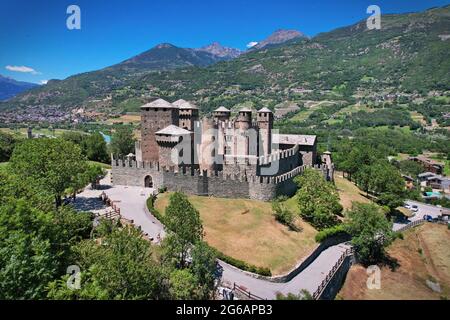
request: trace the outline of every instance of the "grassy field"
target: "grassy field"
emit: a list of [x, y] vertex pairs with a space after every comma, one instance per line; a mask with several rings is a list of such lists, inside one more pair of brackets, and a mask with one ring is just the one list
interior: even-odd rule
[[426, 125], [427, 123], [423, 115], [420, 113], [416, 111], [411, 111], [410, 114], [411, 118], [415, 121], [421, 123], [422, 125]]
[[303, 121], [307, 119], [315, 110], [317, 110], [322, 107], [330, 106], [336, 104], [335, 102], [329, 101], [322, 101], [318, 102], [310, 101], [306, 103], [305, 104], [306, 109], [299, 111], [296, 115], [291, 118], [291, 120], [296, 121]]
[[431, 157], [432, 159], [442, 163], [444, 164], [444, 170], [443, 174], [446, 176], [450, 176], [450, 160], [443, 159], [442, 157], [432, 156]]
[[141, 119], [141, 117], [140, 115], [130, 114], [126, 114], [116, 118], [112, 118], [107, 120], [106, 123], [109, 124], [122, 123], [126, 124], [135, 123], [140, 123]]
[[[290, 270], [299, 260], [307, 255], [316, 245], [314, 238], [317, 231], [308, 224], [299, 219], [298, 224], [303, 230], [297, 232], [291, 230], [274, 219], [270, 203], [244, 199], [227, 199], [190, 196], [188, 200], [199, 210], [205, 231], [205, 239], [211, 245], [227, 255], [257, 266], [270, 268], [274, 275], [283, 273]], [[170, 194], [166, 193], [160, 196], [156, 202], [155, 207], [163, 214], [165, 208], [168, 204]], [[288, 204], [294, 206], [294, 199]]]
[[[408, 231], [404, 234], [404, 240], [398, 239], [392, 244], [388, 250], [389, 255], [398, 261], [398, 266], [394, 271], [387, 267], [381, 267], [381, 290], [368, 290], [366, 284], [367, 278], [366, 269], [359, 265], [353, 266], [347, 276], [345, 283], [337, 297], [349, 300], [380, 300], [384, 299], [391, 300], [395, 299], [406, 300], [416, 299], [421, 300], [450, 298], [450, 251], [448, 245], [450, 241], [450, 231], [445, 225], [427, 224]], [[427, 286], [427, 280], [439, 283], [442, 293], [435, 292]]]
[[368, 203], [371, 202], [358, 187], [348, 180], [342, 177], [342, 173], [337, 173], [335, 176], [335, 183], [338, 190], [341, 205], [344, 207], [344, 210], [351, 209], [352, 205], [352, 202]]
[[340, 110], [335, 114], [338, 115], [349, 115], [353, 113], [356, 113], [360, 111], [371, 112], [372, 112], [376, 109], [371, 109], [369, 106], [365, 105], [350, 105]]
[[398, 155], [393, 158], [398, 161], [403, 161], [408, 159], [409, 158], [409, 154], [398, 153], [400, 154], [396, 154]]
[[[40, 134], [48, 136], [53, 136], [57, 137], [61, 136], [64, 132], [70, 132], [75, 130], [56, 129], [52, 130], [48, 129], [34, 129], [32, 130], [33, 134]], [[13, 130], [9, 128], [0, 128], [0, 132], [1, 131], [13, 134], [21, 134], [19, 135], [27, 136], [27, 128], [22, 128], [15, 130]], [[79, 131], [75, 131], [78, 132], [83, 133], [85, 132]]]

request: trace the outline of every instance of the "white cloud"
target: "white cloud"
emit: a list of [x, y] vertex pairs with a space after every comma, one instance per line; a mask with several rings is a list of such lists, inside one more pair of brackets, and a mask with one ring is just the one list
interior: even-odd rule
[[23, 66], [15, 66], [7, 65], [5, 68], [10, 71], [17, 72], [26, 73], [30, 73], [35, 75], [39, 73], [32, 68], [31, 67]]
[[247, 48], [251, 48], [257, 45], [259, 43], [257, 42], [253, 41], [247, 44]]
[[39, 84], [40, 83], [42, 85], [44, 85], [48, 83], [48, 80], [40, 80]]

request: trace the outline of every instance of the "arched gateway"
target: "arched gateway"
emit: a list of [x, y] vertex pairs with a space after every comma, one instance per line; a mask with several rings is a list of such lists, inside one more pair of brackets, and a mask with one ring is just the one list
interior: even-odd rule
[[151, 176], [149, 175], [145, 177], [144, 182], [145, 188], [153, 188], [153, 180]]

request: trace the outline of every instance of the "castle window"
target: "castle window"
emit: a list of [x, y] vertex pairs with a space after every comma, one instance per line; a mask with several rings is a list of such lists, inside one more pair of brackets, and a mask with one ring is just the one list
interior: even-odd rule
[[231, 142], [233, 138], [234, 137], [230, 135], [226, 135], [225, 137], [225, 141], [227, 142]]
[[226, 146], [224, 151], [225, 153], [225, 155], [227, 155], [231, 154], [231, 147], [227, 146]]

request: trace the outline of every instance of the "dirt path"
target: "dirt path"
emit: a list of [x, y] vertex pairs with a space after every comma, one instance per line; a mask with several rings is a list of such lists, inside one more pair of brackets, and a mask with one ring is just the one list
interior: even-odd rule
[[433, 255], [429, 247], [427, 242], [423, 237], [422, 233], [418, 233], [417, 235], [419, 242], [420, 245], [423, 250], [423, 253], [426, 260], [426, 264], [428, 272], [436, 279], [446, 279], [448, 275], [442, 273], [436, 265], [433, 258]]

